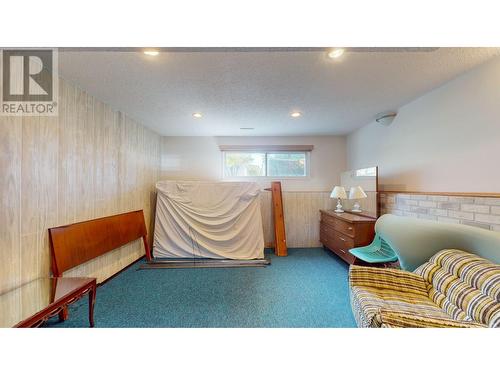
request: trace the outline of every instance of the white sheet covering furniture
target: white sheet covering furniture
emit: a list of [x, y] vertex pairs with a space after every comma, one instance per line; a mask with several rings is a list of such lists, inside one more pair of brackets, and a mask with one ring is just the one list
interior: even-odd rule
[[231, 259], [264, 259], [264, 241], [259, 197], [260, 189], [256, 183], [250, 182], [215, 182], [193, 181], [161, 181], [156, 184], [157, 192], [157, 199], [153, 249], [153, 258], [194, 258]]

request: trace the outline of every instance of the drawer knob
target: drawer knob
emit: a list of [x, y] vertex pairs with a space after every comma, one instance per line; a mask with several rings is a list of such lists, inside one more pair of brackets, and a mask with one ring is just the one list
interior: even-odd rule
[[345, 242], [346, 241], [345, 238], [341, 237], [339, 237], [340, 240]]
[[351, 227], [346, 228], [349, 230], [353, 230], [353, 228]]

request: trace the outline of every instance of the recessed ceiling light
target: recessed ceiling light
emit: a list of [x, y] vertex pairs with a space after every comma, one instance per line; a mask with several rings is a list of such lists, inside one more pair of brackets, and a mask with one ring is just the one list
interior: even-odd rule
[[152, 56], [156, 56], [160, 53], [158, 51], [154, 50], [146, 50], [143, 52], [145, 55]]
[[240, 130], [253, 130], [256, 128], [250, 127], [241, 127]]
[[191, 115], [196, 118], [201, 118], [202, 116], [202, 114], [198, 112], [196, 112]]
[[343, 55], [345, 51], [343, 48], [335, 48], [328, 53], [328, 57], [332, 59], [337, 59]]
[[296, 118], [300, 117], [302, 114], [301, 112], [295, 111], [296, 112], [292, 112], [290, 115], [291, 117]]

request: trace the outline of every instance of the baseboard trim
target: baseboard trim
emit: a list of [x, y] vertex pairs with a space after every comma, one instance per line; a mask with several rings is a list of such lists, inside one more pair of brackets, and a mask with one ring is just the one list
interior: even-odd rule
[[145, 258], [145, 255], [143, 255], [136, 260], [131, 263], [112, 275], [96, 285], [99, 287], [105, 284], [109, 281], [117, 276], [121, 273], [134, 265]]

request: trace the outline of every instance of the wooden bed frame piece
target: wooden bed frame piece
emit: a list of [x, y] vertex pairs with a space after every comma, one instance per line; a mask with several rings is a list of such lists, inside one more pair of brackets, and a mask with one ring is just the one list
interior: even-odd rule
[[288, 256], [287, 250], [284, 218], [282, 197], [281, 182], [275, 181], [271, 183], [271, 188], [265, 188], [264, 190], [271, 192], [272, 196], [272, 207], [273, 223], [274, 243], [266, 243], [265, 246], [274, 248], [275, 255], [280, 256]]
[[[130, 212], [86, 221], [62, 226], [49, 229], [49, 234], [51, 254], [51, 264], [53, 277], [61, 277], [65, 271], [77, 266], [137, 239], [142, 238], [144, 244], [147, 261], [151, 261], [151, 254], [147, 239], [147, 231], [142, 210]], [[59, 314], [60, 320], [66, 320], [68, 316], [67, 306]]]
[[277, 181], [271, 183], [272, 200], [273, 209], [274, 225], [275, 245], [274, 243], [275, 253], [278, 256], [287, 256], [287, 249], [285, 228], [283, 208], [282, 197], [281, 182]]
[[147, 230], [145, 224], [143, 210], [130, 212], [86, 221], [53, 228], [49, 228], [49, 232], [52, 266], [52, 272], [54, 277], [61, 277], [63, 272], [97, 257], [126, 244], [142, 237], [144, 245], [147, 259], [151, 261], [151, 255], [147, 239]]

